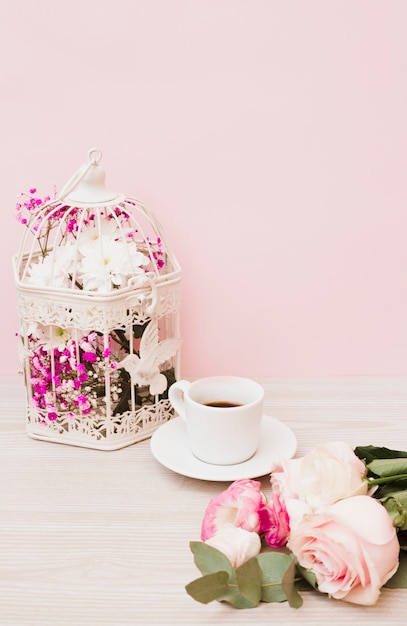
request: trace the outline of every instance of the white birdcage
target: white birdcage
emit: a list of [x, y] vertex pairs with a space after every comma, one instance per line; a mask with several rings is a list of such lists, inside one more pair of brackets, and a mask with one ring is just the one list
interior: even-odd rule
[[106, 450], [114, 450], [148, 438], [163, 423], [174, 415], [168, 399], [168, 388], [179, 376], [180, 335], [179, 324], [180, 302], [180, 268], [157, 221], [147, 208], [137, 200], [106, 190], [104, 170], [99, 164], [102, 155], [98, 149], [90, 149], [88, 160], [68, 182], [57, 198], [31, 207], [19, 253], [13, 259], [18, 301], [20, 354], [27, 393], [27, 432], [32, 438]]

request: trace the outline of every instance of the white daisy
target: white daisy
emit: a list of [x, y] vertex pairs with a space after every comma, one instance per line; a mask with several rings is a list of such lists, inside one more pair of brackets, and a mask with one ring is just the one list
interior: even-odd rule
[[138, 251], [134, 241], [129, 241], [115, 240], [105, 235], [103, 235], [97, 239], [80, 246], [80, 250], [83, 257], [81, 262], [80, 273], [84, 289], [100, 291], [110, 291], [113, 286], [122, 287], [127, 285], [128, 278], [136, 274], [145, 273], [140, 267], [149, 263], [148, 257]]

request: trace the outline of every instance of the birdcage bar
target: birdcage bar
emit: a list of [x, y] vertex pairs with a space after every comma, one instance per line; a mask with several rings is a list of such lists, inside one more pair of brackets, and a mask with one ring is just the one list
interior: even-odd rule
[[[149, 437], [156, 428], [173, 416], [167, 395], [168, 387], [179, 377], [180, 351], [180, 268], [154, 215], [138, 200], [109, 192], [105, 189], [99, 165], [101, 153], [93, 148], [89, 153], [89, 162], [70, 180], [66, 194], [44, 204], [31, 216], [14, 262], [20, 324], [21, 358], [27, 392], [27, 432], [35, 438], [101, 449], [117, 449]], [[112, 256], [121, 269], [108, 266]], [[92, 271], [96, 261], [98, 273], [96, 279]]]

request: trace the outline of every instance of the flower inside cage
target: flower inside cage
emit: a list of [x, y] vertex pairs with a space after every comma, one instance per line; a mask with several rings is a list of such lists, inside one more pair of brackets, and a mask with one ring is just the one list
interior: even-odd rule
[[100, 151], [91, 150], [88, 162], [57, 198], [41, 201], [33, 188], [27, 198], [21, 197], [17, 206], [18, 218], [26, 228], [19, 254], [14, 259], [20, 323], [20, 350], [28, 397], [28, 433], [33, 437], [106, 449], [115, 449], [148, 437], [164, 421], [173, 417], [168, 398], [168, 388], [179, 376], [179, 352], [180, 270], [177, 260], [166, 243], [164, 233], [152, 214], [139, 201], [108, 191], [104, 185], [104, 173], [99, 164]]

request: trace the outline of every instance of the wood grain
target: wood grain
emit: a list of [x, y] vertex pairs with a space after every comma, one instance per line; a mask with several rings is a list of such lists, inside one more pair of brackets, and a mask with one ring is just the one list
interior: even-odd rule
[[[185, 592], [184, 585], [199, 575], [189, 550], [189, 540], [198, 539], [203, 512], [210, 497], [226, 487], [226, 483], [214, 483], [186, 478], [163, 468], [151, 455], [148, 440], [115, 452], [103, 452], [32, 440], [25, 433], [25, 393], [20, 377], [2, 377], [0, 381], [1, 492], [0, 497], [0, 626], [50, 626], [81, 625], [86, 626], [226, 624], [274, 624], [343, 624], [351, 621], [363, 625], [404, 623], [403, 610], [407, 601], [407, 590], [384, 590], [376, 607], [363, 608], [336, 601], [315, 593], [303, 593], [304, 606], [296, 611], [285, 604], [264, 604], [252, 610], [241, 611], [219, 603], [203, 606], [193, 601]], [[299, 456], [308, 451], [318, 442], [340, 439], [355, 445], [377, 444], [407, 450], [407, 377], [339, 377], [335, 378], [259, 378], [266, 391], [266, 413], [286, 422], [297, 435]], [[261, 479], [267, 488], [268, 476]]]

